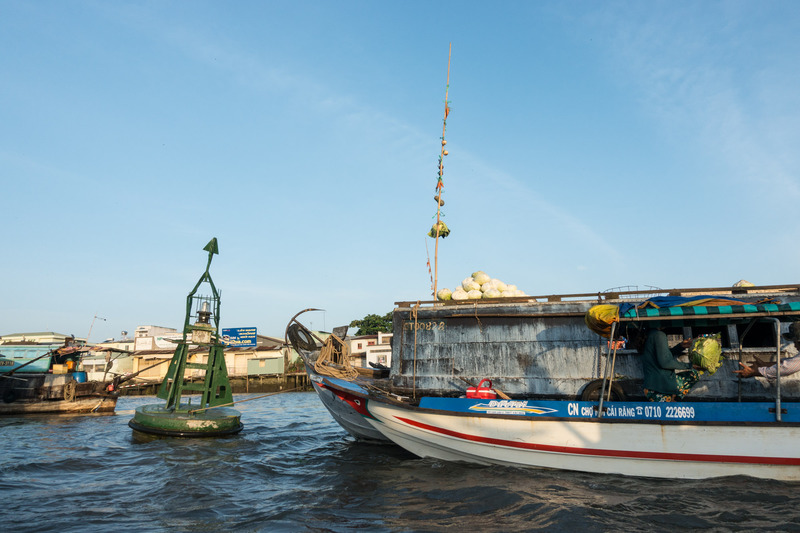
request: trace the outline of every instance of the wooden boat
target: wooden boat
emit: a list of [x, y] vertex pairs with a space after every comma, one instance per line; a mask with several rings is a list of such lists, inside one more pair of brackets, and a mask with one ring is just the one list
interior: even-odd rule
[[[762, 378], [743, 380], [731, 372], [755, 357], [781, 359], [780, 332], [792, 321], [800, 320], [800, 296], [797, 285], [734, 289], [695, 289], [664, 291], [663, 295], [708, 295], [735, 298], [738, 304], [655, 309], [630, 304], [638, 292], [594, 295], [592, 300], [557, 296], [529, 298], [526, 302], [478, 302], [417, 305], [410, 311], [400, 302], [394, 313], [395, 332], [391, 376], [378, 386], [361, 377], [351, 381], [333, 376], [316, 377], [347, 412], [338, 414], [337, 422], [347, 419], [351, 427], [365, 422], [393, 442], [422, 457], [482, 463], [554, 468], [604, 473], [675, 478], [704, 478], [734, 474], [785, 480], [800, 480], [800, 452], [794, 444], [800, 436], [800, 374], [777, 379], [774, 384]], [[615, 328], [635, 324], [662, 328], [671, 337], [720, 334], [723, 347], [722, 368], [703, 378], [682, 403], [656, 403], [644, 401], [639, 353], [608, 342], [585, 327], [585, 311], [601, 302], [629, 309], [618, 316]], [[484, 377], [492, 380], [502, 398], [464, 398], [463, 380], [474, 383]], [[362, 422], [352, 421], [354, 414], [361, 416]], [[555, 354], [561, 365], [549, 359]]]
[[117, 381], [88, 381], [85, 372], [78, 370], [81, 356], [87, 349], [68, 345], [39, 345], [24, 343], [22, 344], [0, 344], [0, 415], [113, 413], [117, 402]]

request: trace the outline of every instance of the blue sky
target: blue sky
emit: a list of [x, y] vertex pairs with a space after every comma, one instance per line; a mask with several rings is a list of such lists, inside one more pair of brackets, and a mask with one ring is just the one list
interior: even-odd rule
[[327, 310], [308, 317], [313, 327], [327, 330], [367, 315], [389, 313], [396, 301], [429, 300], [431, 283], [425, 261], [435, 248], [426, 234], [435, 219], [435, 189], [450, 42], [452, 47], [443, 213], [452, 233], [439, 246], [439, 287], [452, 287], [478, 269], [532, 294], [599, 291], [618, 286], [728, 286], [743, 278], [758, 284], [798, 283], [800, 219], [800, 10], [795, 2], [392, 2], [4, 1], [0, 3], [0, 165], [3, 246], [0, 333], [55, 331], [85, 337], [96, 314], [91, 340], [98, 341], [141, 325], [182, 326], [185, 297], [205, 267], [204, 245], [215, 236], [221, 249], [210, 270], [222, 294], [222, 327], [256, 326], [262, 334], [281, 336], [290, 316], [309, 306]]

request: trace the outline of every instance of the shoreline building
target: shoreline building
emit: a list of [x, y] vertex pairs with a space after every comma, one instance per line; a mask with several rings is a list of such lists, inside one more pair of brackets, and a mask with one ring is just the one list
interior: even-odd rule
[[378, 334], [349, 337], [345, 340], [349, 342], [351, 362], [356, 366], [365, 367], [371, 367], [370, 363], [377, 365], [391, 366], [392, 333], [378, 332]]

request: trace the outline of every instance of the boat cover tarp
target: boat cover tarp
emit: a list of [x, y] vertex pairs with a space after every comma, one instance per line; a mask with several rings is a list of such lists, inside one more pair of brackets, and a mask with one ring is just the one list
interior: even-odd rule
[[61, 345], [52, 344], [50, 345], [0, 345], [0, 375], [11, 372], [25, 365], [20, 371], [28, 373], [47, 372], [50, 367], [52, 356], [45, 356], [52, 353]]
[[591, 307], [585, 314], [585, 322], [588, 328], [599, 335], [606, 338], [610, 336], [612, 323], [619, 321], [619, 306], [610, 304], [602, 304]]
[[610, 335], [611, 323], [618, 321], [633, 321], [645, 319], [669, 318], [671, 324], [678, 325], [673, 317], [691, 319], [695, 325], [704, 325], [697, 321], [698, 318], [721, 319], [760, 313], [767, 315], [795, 315], [792, 319], [800, 319], [800, 302], [781, 303], [777, 300], [763, 300], [753, 304], [732, 298], [719, 296], [702, 295], [700, 296], [686, 297], [668, 296], [652, 298], [639, 303], [607, 304], [596, 305], [588, 310], [585, 316], [585, 322], [591, 330], [606, 338]]
[[719, 305], [710, 306], [706, 305], [680, 306], [654, 308], [650, 307], [642, 308], [630, 308], [626, 311], [620, 313], [620, 320], [634, 320], [638, 318], [678, 316], [682, 316], [735, 315], [759, 313], [769, 314], [780, 313], [800, 313], [800, 302], [791, 302], [782, 304], [778, 303]]
[[[746, 305], [749, 303], [729, 297], [706, 295], [700, 295], [691, 297], [671, 296], [661, 296], [648, 299], [640, 303], [625, 303], [619, 305], [620, 311], [620, 315], [623, 315], [633, 308], [640, 309], [647, 309], [652, 308], [656, 309], [676, 307], [688, 307], [703, 306], [707, 307], [716, 306], [741, 305]], [[758, 303], [779, 303], [776, 301], [766, 301]]]

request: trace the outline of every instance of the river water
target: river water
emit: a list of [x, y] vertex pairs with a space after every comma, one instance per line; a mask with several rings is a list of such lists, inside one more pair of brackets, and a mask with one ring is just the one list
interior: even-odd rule
[[[122, 397], [113, 416], [21, 417], [0, 419], [0, 525], [4, 531], [114, 531], [137, 532], [174, 531], [354, 531], [643, 531], [800, 531], [800, 484], [737, 477], [700, 481], [657, 480], [545, 470], [474, 466], [419, 459], [391, 445], [370, 445], [356, 442], [337, 425], [312, 392], [279, 394], [239, 404], [245, 429], [237, 436], [215, 439], [149, 438], [133, 432], [127, 425], [137, 405], [162, 402], [154, 397]], [[236, 395], [237, 401], [257, 395]]]

